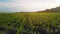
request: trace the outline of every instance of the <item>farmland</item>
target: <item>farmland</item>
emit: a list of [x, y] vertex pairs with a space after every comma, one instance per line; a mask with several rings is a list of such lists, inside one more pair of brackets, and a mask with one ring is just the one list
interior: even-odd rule
[[38, 12], [37, 13], [35, 12], [36, 13], [32, 12], [28, 13], [30, 12], [25, 13], [21, 12], [23, 13], [0, 13], [0, 34], [60, 34], [60, 12], [55, 13], [57, 12], [53, 13], [45, 13], [41, 12], [43, 13]]

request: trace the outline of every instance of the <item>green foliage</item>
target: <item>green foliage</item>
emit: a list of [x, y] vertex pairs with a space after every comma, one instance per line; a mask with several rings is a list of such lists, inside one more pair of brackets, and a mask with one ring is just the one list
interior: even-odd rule
[[8, 13], [10, 14], [6, 13], [7, 14], [3, 13], [0, 13], [0, 34], [5, 34], [3, 33], [10, 34], [60, 34], [59, 31], [60, 33], [60, 13]]

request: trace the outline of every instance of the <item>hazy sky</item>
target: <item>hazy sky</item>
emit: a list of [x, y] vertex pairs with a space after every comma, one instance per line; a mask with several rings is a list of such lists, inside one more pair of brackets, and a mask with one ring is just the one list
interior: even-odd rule
[[7, 12], [5, 11], [10, 12], [14, 11], [12, 12], [19, 11], [17, 12], [22, 11], [36, 11], [48, 9], [53, 8], [59, 6], [60, 6], [60, 0], [0, 0], [0, 11], [4, 11]]

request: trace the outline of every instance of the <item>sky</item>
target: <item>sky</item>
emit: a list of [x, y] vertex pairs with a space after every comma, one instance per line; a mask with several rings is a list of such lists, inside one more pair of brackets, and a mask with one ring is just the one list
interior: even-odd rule
[[40, 11], [44, 10], [49, 9], [60, 6], [60, 0], [0, 0], [0, 12], [31, 12], [36, 11]]

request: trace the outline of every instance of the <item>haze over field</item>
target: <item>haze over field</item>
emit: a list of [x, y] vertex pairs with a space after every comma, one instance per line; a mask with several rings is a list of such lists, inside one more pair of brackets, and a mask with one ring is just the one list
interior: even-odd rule
[[0, 34], [60, 34], [60, 0], [0, 0]]
[[19, 12], [24, 11], [28, 11], [26, 12], [31, 11], [31, 12], [34, 11], [39, 11], [52, 8], [59, 6], [60, 6], [60, 0], [0, 0], [0, 12], [17, 12], [21, 11]]

